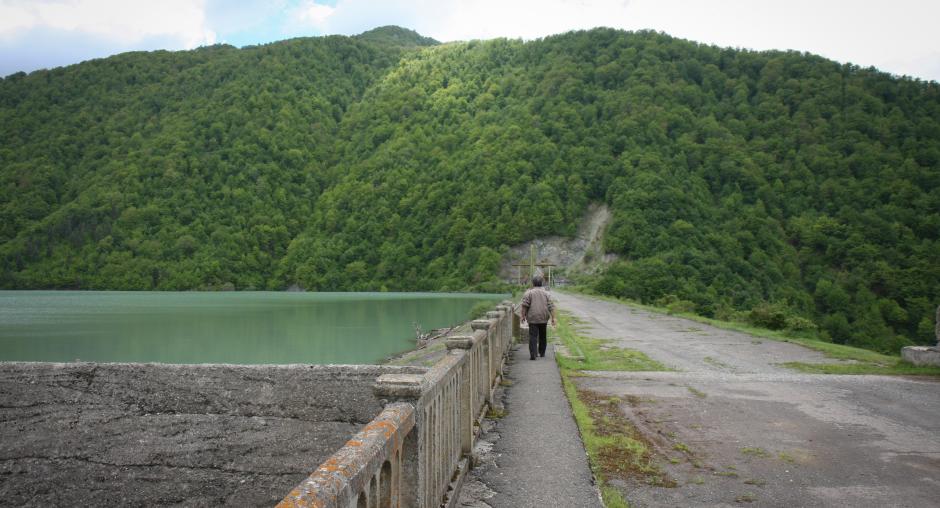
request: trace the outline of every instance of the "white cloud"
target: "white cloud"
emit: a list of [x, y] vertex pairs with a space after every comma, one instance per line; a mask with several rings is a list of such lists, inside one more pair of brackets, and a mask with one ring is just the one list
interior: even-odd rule
[[531, 39], [573, 30], [604, 26], [628, 30], [651, 29], [704, 43], [761, 50], [775, 49], [807, 51], [840, 61], [939, 80], [937, 55], [940, 51], [940, 40], [933, 25], [940, 16], [940, 3], [920, 0], [894, 0], [889, 4], [880, 0], [521, 0], [338, 0], [330, 13], [318, 27], [324, 33], [355, 34], [381, 25], [398, 24], [443, 41], [478, 39], [501, 37]]
[[308, 24], [317, 27], [321, 27], [325, 26], [328, 19], [335, 11], [334, 7], [322, 4], [318, 4], [313, 1], [305, 1], [297, 9], [296, 15], [301, 23]]
[[[84, 58], [134, 49], [185, 49], [216, 42], [216, 31], [224, 37], [236, 36], [242, 44], [269, 42], [279, 38], [325, 34], [355, 34], [383, 25], [396, 24], [445, 42], [500, 37], [531, 39], [573, 30], [604, 26], [628, 30], [651, 29], [704, 43], [761, 50], [786, 48], [815, 53], [832, 59], [940, 81], [940, 38], [935, 36], [935, 20], [940, 18], [940, 3], [917, 0], [893, 0], [889, 6], [884, 0], [409, 0], [177, 0], [0, 0], [0, 72], [21, 68], [20, 60], [38, 54], [34, 46], [70, 54], [55, 47], [84, 38], [96, 48]], [[65, 57], [52, 63], [36, 56], [37, 67], [68, 62]]]
[[82, 33], [128, 45], [149, 38], [157, 37], [174, 39], [183, 49], [216, 42], [216, 34], [205, 25], [205, 0], [163, 0], [159, 1], [109, 0], [55, 0], [21, 1], [7, 0], [0, 2], [0, 37], [10, 39], [25, 31], [35, 29], [57, 30]]
[[0, 5], [0, 36], [7, 36], [19, 30], [27, 29], [36, 23], [36, 17], [27, 9], [21, 6], [12, 5], [12, 2], [2, 2]]

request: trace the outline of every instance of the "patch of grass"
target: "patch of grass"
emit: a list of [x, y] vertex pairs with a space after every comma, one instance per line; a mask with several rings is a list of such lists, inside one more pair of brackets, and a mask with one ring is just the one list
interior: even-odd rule
[[787, 362], [780, 365], [800, 372], [814, 374], [861, 375], [868, 374], [891, 375], [905, 375], [940, 376], [940, 367], [920, 367], [889, 356], [891, 362], [877, 362], [871, 363], [867, 362], [835, 364], [822, 364], [799, 362]]
[[691, 478], [690, 483], [692, 483], [696, 485], [703, 485], [705, 482], [704, 478], [703, 478], [699, 476], [695, 476]]
[[580, 356], [580, 358], [572, 358], [556, 355], [556, 359], [561, 369], [578, 370], [617, 371], [667, 371], [672, 370], [651, 359], [643, 353], [635, 350], [615, 347], [610, 345], [611, 341], [586, 337], [574, 331], [570, 315], [562, 314], [558, 318], [558, 325], [555, 331], [556, 336], [571, 353]]
[[762, 448], [758, 447], [745, 447], [740, 450], [743, 455], [753, 456], [754, 457], [765, 458], [770, 456], [769, 452]]
[[778, 458], [783, 461], [791, 464], [796, 463], [796, 458], [789, 454], [785, 452], [781, 452], [778, 454]]
[[601, 494], [606, 508], [630, 508], [630, 504], [626, 501], [618, 490], [609, 486], [603, 486], [601, 489]]
[[756, 501], [757, 499], [755, 495], [750, 493], [745, 493], [735, 499], [735, 502], [742, 503], [750, 503]]
[[681, 442], [679, 442], [674, 444], [673, 448], [674, 450], [679, 451], [686, 454], [692, 455], [692, 452], [690, 448], [685, 444]]
[[706, 398], [707, 394], [691, 386], [686, 386], [690, 393], [699, 398]]
[[731, 369], [731, 366], [712, 357], [708, 356], [702, 358], [704, 362], [709, 364], [715, 367], [723, 369]]
[[594, 473], [598, 481], [605, 507], [627, 506], [618, 490], [607, 483], [612, 479], [636, 479], [652, 485], [671, 487], [677, 486], [653, 460], [650, 445], [619, 409], [619, 399], [606, 397], [591, 391], [578, 389], [570, 378], [571, 371], [563, 368], [561, 372], [563, 388], [568, 398]]
[[745, 484], [757, 486], [762, 487], [766, 485], [766, 481], [765, 481], [761, 479], [748, 479], [743, 482]]
[[504, 409], [499, 409], [491, 407], [487, 410], [485, 417], [492, 420], [497, 420], [504, 417], [509, 413]]

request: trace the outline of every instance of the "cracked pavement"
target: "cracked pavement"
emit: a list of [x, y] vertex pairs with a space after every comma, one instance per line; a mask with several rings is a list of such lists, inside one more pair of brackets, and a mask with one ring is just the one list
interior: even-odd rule
[[679, 484], [673, 488], [653, 486], [636, 481], [616, 483], [632, 506], [793, 506], [914, 507], [937, 506], [940, 495], [940, 384], [936, 379], [920, 377], [812, 375], [796, 373], [777, 364], [790, 361], [834, 363], [820, 353], [793, 344], [768, 340], [594, 298], [555, 292], [558, 306], [584, 322], [578, 327], [584, 335], [611, 340], [613, 345], [642, 351], [676, 372], [593, 372], [575, 379], [579, 387], [609, 397], [620, 397], [623, 414], [650, 440], [663, 470]]

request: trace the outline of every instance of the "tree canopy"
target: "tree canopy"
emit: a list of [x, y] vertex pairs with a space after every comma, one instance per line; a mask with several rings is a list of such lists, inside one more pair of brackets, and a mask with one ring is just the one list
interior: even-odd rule
[[279, 289], [295, 284], [311, 290], [434, 290], [480, 287], [493, 279], [507, 247], [548, 235], [572, 235], [590, 202], [606, 202], [614, 214], [604, 247], [620, 259], [592, 282], [600, 292], [656, 303], [680, 302], [701, 314], [720, 317], [743, 312], [771, 327], [816, 328], [829, 339], [883, 350], [931, 339], [933, 308], [940, 299], [940, 86], [795, 52], [754, 52], [702, 45], [656, 33], [594, 29], [526, 42], [502, 39], [443, 44], [394, 26], [352, 37], [305, 38], [240, 49], [220, 45], [187, 52], [130, 53], [59, 69], [10, 76], [0, 82], [0, 285], [9, 288], [180, 289], [208, 288]]

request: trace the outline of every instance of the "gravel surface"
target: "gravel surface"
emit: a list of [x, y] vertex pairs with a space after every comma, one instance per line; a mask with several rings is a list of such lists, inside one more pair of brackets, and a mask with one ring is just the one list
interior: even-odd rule
[[370, 366], [347, 370], [326, 366], [277, 366], [0, 363], [0, 506], [273, 506], [382, 409], [372, 394], [372, 380], [388, 367]]
[[788, 506], [917, 507], [940, 506], [940, 384], [935, 379], [910, 377], [811, 375], [796, 373], [776, 364], [789, 361], [834, 363], [821, 354], [797, 345], [769, 340], [587, 297], [555, 293], [559, 306], [584, 321], [582, 332], [590, 336], [613, 340], [616, 346], [639, 350], [678, 372], [596, 372], [576, 380], [580, 388], [623, 399], [622, 411], [653, 445], [661, 467], [678, 483], [674, 488], [658, 487], [632, 481], [618, 484], [632, 506]]

